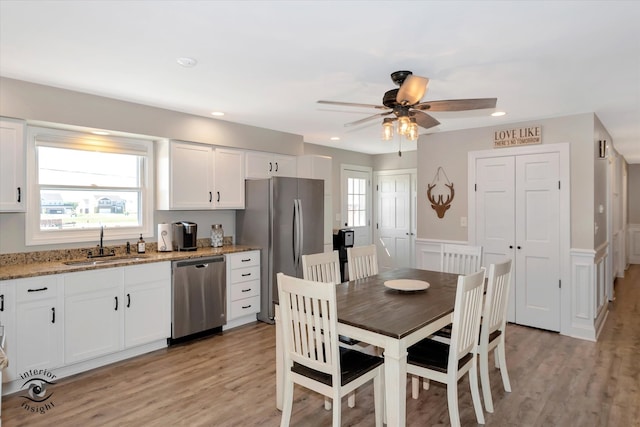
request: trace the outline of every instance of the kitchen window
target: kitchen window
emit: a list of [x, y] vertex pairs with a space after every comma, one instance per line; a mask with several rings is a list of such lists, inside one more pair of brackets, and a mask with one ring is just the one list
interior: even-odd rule
[[103, 226], [105, 240], [129, 239], [133, 240], [140, 234], [151, 237], [153, 214], [153, 182], [153, 145], [152, 141], [118, 137], [107, 137], [72, 131], [28, 127], [28, 183], [26, 244], [33, 245], [74, 242], [97, 241], [98, 231]]

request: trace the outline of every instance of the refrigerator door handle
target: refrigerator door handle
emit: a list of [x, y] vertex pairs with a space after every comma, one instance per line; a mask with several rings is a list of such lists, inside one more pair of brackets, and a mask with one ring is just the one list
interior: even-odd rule
[[298, 245], [298, 200], [294, 198], [293, 209], [293, 225], [292, 223], [293, 230], [292, 234], [293, 258], [293, 262], [296, 267], [298, 264], [298, 253], [299, 255]]
[[304, 212], [301, 199], [298, 199], [298, 203], [299, 219], [298, 223], [299, 229], [298, 236], [298, 267], [301, 262], [302, 251], [304, 246]]

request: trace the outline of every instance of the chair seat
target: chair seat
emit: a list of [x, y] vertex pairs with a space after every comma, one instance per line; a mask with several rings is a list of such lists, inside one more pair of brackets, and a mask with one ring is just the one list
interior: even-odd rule
[[[374, 356], [357, 351], [340, 347], [341, 386], [343, 386], [364, 374], [374, 369], [383, 364], [383, 359], [379, 357]], [[332, 380], [331, 375], [307, 367], [294, 362], [291, 371], [307, 377], [332, 387]]]
[[[408, 348], [408, 353], [407, 362], [424, 368], [438, 371], [443, 373], [447, 373], [447, 368], [450, 345], [438, 341], [432, 340], [427, 338]], [[472, 359], [473, 355], [470, 353], [459, 360], [459, 369]]]
[[[451, 337], [451, 325], [448, 325], [437, 331], [433, 334], [436, 336], [448, 339], [452, 338]], [[489, 343], [493, 342], [494, 340], [500, 336], [502, 332], [500, 330], [496, 330], [489, 335]], [[482, 330], [482, 325], [480, 327]]]

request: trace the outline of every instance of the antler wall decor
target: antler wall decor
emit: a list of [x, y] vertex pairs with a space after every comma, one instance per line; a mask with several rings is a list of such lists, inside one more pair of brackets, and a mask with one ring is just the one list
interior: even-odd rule
[[[428, 184], [427, 195], [429, 202], [431, 202], [431, 207], [436, 211], [438, 218], [443, 218], [446, 212], [450, 207], [452, 201], [455, 195], [454, 184], [449, 181], [447, 176], [442, 167], [438, 167], [437, 171], [432, 184]], [[449, 189], [449, 194], [444, 201], [443, 198], [443, 194], [438, 194], [436, 199], [432, 193], [432, 191], [436, 186], [436, 181], [440, 181], [440, 175], [441, 171], [447, 183], [443, 185]]]

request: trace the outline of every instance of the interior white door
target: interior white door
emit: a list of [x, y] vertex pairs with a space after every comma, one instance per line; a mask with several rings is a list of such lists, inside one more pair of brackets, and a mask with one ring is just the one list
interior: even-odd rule
[[535, 154], [476, 159], [476, 200], [475, 205], [476, 243], [483, 246], [483, 266], [509, 258], [514, 260], [513, 285], [508, 308], [508, 321], [555, 331], [560, 331], [560, 262], [560, 227], [559, 153]]
[[515, 181], [517, 190], [515, 199], [516, 217], [516, 323], [557, 331], [560, 331], [560, 290], [559, 241], [560, 228], [559, 211], [560, 196], [559, 179], [559, 153], [546, 153], [516, 156]]
[[354, 246], [359, 246], [371, 244], [371, 170], [343, 167], [342, 172], [342, 212], [343, 226], [354, 230]]
[[411, 202], [411, 174], [404, 173], [395, 175], [379, 175], [377, 179], [377, 202], [376, 241], [379, 266], [380, 270], [411, 266], [412, 229]]

